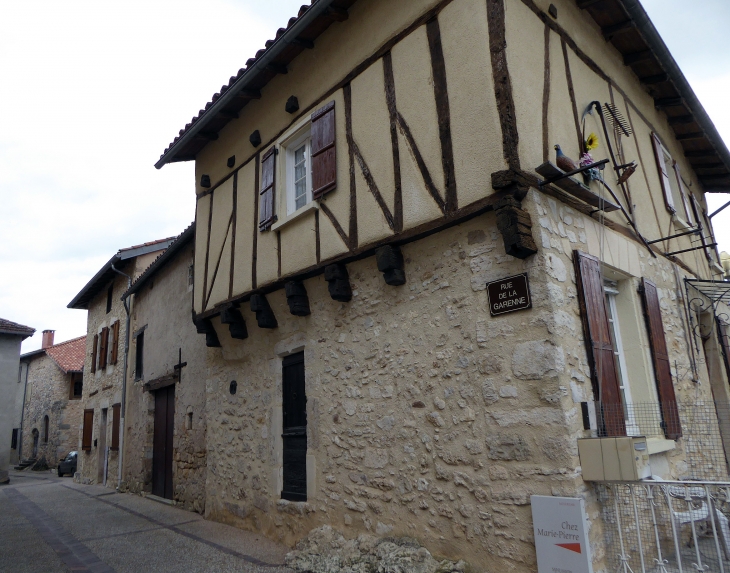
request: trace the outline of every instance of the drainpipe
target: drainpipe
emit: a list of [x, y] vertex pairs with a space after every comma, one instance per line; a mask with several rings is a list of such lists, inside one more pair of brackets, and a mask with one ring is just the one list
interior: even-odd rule
[[[128, 359], [130, 343], [130, 324], [131, 320], [129, 302], [127, 297], [122, 299], [126, 313], [125, 345], [124, 350], [123, 373], [123, 379], [121, 405], [120, 420], [120, 435], [118, 467], [118, 477], [116, 490], [119, 490], [122, 479], [122, 473], [124, 454], [125, 419], [126, 401], [126, 389], [128, 365]], [[115, 272], [128, 278], [128, 289], [132, 286], [132, 277], [120, 271], [112, 263], [111, 269]]]
[[29, 362], [26, 362], [24, 387], [23, 396], [23, 400], [21, 412], [21, 416], [19, 434], [18, 438], [19, 442], [18, 447], [18, 463], [23, 462], [22, 454], [23, 436], [23, 432], [24, 412], [26, 403], [27, 385], [28, 378]]

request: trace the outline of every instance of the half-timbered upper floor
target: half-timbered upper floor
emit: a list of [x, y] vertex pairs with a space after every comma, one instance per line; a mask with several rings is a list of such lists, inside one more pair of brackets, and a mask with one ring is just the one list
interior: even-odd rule
[[[203, 317], [218, 313], [227, 303], [247, 300], [251, 294], [280, 288], [286, 280], [318, 274], [329, 263], [370, 256], [379, 245], [404, 243], [491, 209], [502, 196], [533, 186], [617, 230], [659, 256], [670, 256], [697, 277], [712, 278], [721, 273], [703, 193], [730, 189], [730, 155], [640, 5], [632, 0], [556, 0], [421, 0], [395, 3], [384, 0], [318, 0], [279, 32], [182, 132], [157, 164], [195, 158], [197, 186], [194, 311]], [[589, 182], [582, 176], [551, 182], [556, 144], [577, 163], [592, 132], [599, 140], [586, 162], [608, 160]]]

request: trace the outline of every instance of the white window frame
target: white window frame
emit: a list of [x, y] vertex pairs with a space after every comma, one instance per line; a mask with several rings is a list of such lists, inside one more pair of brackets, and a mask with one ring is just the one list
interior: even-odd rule
[[[671, 197], [671, 202], [673, 206], [672, 218], [678, 226], [688, 229], [694, 228], [696, 225], [693, 221], [692, 213], [687, 211], [691, 207], [688, 202], [692, 199], [686, 195], [684, 189], [684, 184], [675, 167], [676, 162], [673, 158], [671, 154], [661, 142], [659, 142], [669, 182]], [[679, 196], [675, 198], [675, 190]], [[684, 217], [680, 213], [680, 209], [684, 213]], [[679, 199], [679, 206], [677, 200]]]
[[[286, 204], [287, 218], [298, 211], [305, 208], [313, 201], [312, 188], [312, 177], [311, 170], [312, 166], [311, 155], [311, 126], [307, 124], [306, 129], [296, 135], [284, 145], [286, 151], [285, 155], [286, 183]], [[304, 205], [298, 209], [296, 206], [294, 170], [295, 164], [294, 152], [303, 145], [305, 145], [306, 177], [306, 201]]]
[[616, 298], [619, 294], [618, 286], [612, 281], [604, 281], [604, 290], [607, 307], [609, 324], [612, 330], [614, 346], [614, 354], [616, 358], [619, 380], [619, 386], [622, 402], [625, 409], [625, 420], [627, 436], [636, 436], [640, 435], [640, 430], [635, 420], [633, 405], [633, 400], [631, 395], [630, 382], [628, 375], [628, 369], [625, 358], [622, 342], [616, 302]]

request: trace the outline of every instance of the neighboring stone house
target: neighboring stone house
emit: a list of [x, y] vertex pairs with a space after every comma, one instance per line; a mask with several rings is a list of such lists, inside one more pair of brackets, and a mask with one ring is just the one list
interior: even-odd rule
[[121, 298], [133, 280], [140, 275], [174, 239], [168, 238], [119, 250], [96, 274], [84, 287], [69, 304], [69, 308], [88, 310], [87, 326], [86, 359], [84, 365], [84, 386], [81, 404], [83, 411], [83, 430], [77, 439], [78, 457], [78, 472], [83, 483], [98, 483], [116, 487], [119, 479], [119, 458], [121, 414], [124, 389], [124, 351], [127, 334], [128, 315]]
[[[331, 524], [352, 538], [367, 530], [380, 536], [414, 536], [435, 554], [464, 559], [477, 571], [535, 571], [536, 555], [530, 503], [531, 495], [579, 497], [586, 503], [595, 570], [617, 569], [605, 540], [612, 521], [604, 516], [599, 491], [583, 479], [578, 438], [645, 434], [652, 471], [665, 478], [728, 478], [724, 451], [696, 446], [707, 436], [718, 434], [729, 445], [728, 421], [713, 402], [728, 403], [725, 323], [716, 311], [725, 301], [704, 193], [730, 190], [730, 154], [637, 0], [410, 0], [320, 0], [303, 9], [187, 124], [156, 164], [195, 160], [196, 223], [193, 318], [208, 347], [206, 383], [207, 465], [205, 516], [252, 529], [291, 545], [318, 525]], [[690, 426], [681, 408], [702, 403], [712, 406]], [[594, 171], [566, 178], [580, 160]], [[555, 159], [554, 143], [576, 162]]]
[[22, 430], [22, 447], [23, 457], [29, 459], [45, 459], [49, 467], [56, 467], [59, 460], [72, 451], [77, 450], [79, 432], [82, 417], [81, 400], [83, 385], [83, 372], [86, 343], [86, 335], [54, 345], [54, 330], [43, 330], [42, 349], [20, 355], [21, 373], [25, 383], [25, 394]]
[[0, 484], [8, 483], [8, 470], [11, 464], [17, 463], [19, 458], [20, 434], [22, 415], [22, 405], [24, 386], [19, 364], [21, 344], [23, 340], [35, 334], [35, 329], [4, 319], [0, 318], [0, 470]]
[[206, 346], [197, 333], [190, 316], [192, 304], [192, 270], [195, 227], [192, 223], [122, 295], [131, 302], [132, 314], [125, 420], [123, 486], [134, 492], [146, 492], [174, 500], [187, 509], [203, 513], [205, 504], [206, 464], [206, 417], [205, 412]]

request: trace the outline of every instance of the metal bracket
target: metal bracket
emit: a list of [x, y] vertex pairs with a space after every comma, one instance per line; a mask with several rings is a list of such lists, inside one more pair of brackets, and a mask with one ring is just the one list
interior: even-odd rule
[[671, 252], [665, 252], [664, 255], [666, 256], [670, 256], [678, 254], [706, 248], [713, 247], [717, 246], [717, 243], [708, 243], [710, 244], [701, 245], [694, 247], [677, 251]]
[[692, 234], [699, 235], [702, 233], [702, 228], [692, 229], [692, 230], [669, 236], [647, 242], [647, 244], [653, 244], [664, 241]]

